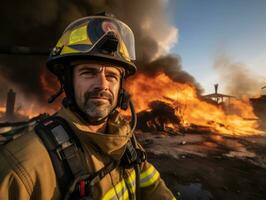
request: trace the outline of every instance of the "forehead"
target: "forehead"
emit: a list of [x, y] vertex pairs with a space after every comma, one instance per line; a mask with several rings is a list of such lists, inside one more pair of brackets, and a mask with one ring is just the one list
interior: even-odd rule
[[81, 62], [76, 62], [71, 65], [75, 66], [74, 70], [77, 71], [88, 69], [98, 69], [102, 67], [104, 67], [104, 71], [109, 72], [118, 73], [116, 74], [121, 74], [123, 70], [122, 70], [123, 68], [121, 66], [110, 63], [105, 62], [91, 61], [79, 61]]

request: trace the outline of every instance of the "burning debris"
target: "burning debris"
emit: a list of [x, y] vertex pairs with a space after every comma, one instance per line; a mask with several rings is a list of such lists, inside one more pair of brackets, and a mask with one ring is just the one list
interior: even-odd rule
[[[150, 111], [143, 111], [138, 113], [138, 119], [137, 128], [147, 132], [149, 131], [153, 131], [169, 132], [171, 127], [172, 132], [177, 132], [179, 128], [178, 125], [180, 124], [180, 120], [175, 114], [175, 110], [171, 105], [161, 101], [154, 101], [150, 103], [149, 102], [149, 107]], [[171, 125], [175, 124], [176, 126], [174, 127]]]
[[128, 89], [133, 94], [133, 100], [135, 103], [137, 112], [150, 111], [149, 103], [155, 101], [159, 101], [167, 103], [174, 110], [176, 117], [180, 120], [178, 124], [172, 123], [173, 127], [177, 126], [186, 128], [193, 127], [203, 127], [211, 132], [232, 135], [239, 135], [246, 136], [250, 135], [263, 134], [263, 131], [258, 130], [258, 123], [254, 114], [253, 109], [248, 100], [242, 100], [232, 99], [230, 103], [231, 109], [231, 113], [228, 113], [222, 108], [207, 102], [200, 96], [198, 95], [197, 90], [193, 85], [175, 82], [163, 73], [151, 78], [144, 75], [139, 75], [133, 80], [128, 83]]

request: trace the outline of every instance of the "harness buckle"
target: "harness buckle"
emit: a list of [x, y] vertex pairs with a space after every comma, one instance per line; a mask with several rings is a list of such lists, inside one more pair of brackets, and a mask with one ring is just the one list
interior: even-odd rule
[[73, 157], [77, 153], [78, 149], [77, 145], [74, 143], [67, 141], [69, 142], [66, 142], [61, 145], [57, 148], [56, 149], [56, 153], [60, 160], [64, 160], [64, 159]]

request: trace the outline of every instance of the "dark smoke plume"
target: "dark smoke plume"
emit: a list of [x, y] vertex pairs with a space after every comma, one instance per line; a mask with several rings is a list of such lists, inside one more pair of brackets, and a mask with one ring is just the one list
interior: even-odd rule
[[182, 69], [181, 60], [182, 59], [178, 56], [171, 55], [168, 55], [160, 57], [159, 58], [147, 64], [139, 70], [141, 71], [141, 72], [151, 76], [155, 76], [157, 74], [162, 72], [164, 73], [172, 80], [179, 83], [188, 84], [195, 86], [198, 92], [198, 93], [202, 92], [201, 86], [197, 83], [193, 76], [188, 73]]
[[242, 63], [233, 62], [232, 59], [227, 56], [223, 54], [224, 55], [218, 55], [216, 58], [214, 65], [215, 69], [219, 70], [219, 74], [222, 81], [223, 81], [222, 84], [225, 85], [226, 92], [232, 95], [240, 97], [247, 96], [245, 95], [251, 96], [258, 95], [260, 92], [261, 87], [265, 85], [266, 83], [266, 77], [260, 76], [253, 73], [249, 70], [248, 69], [246, 65]]
[[[0, 9], [0, 21], [1, 25], [0, 40], [0, 45], [19, 45], [48, 48], [53, 46], [57, 41], [65, 27], [74, 20], [81, 17], [105, 11], [111, 12], [131, 27], [135, 35], [137, 56], [137, 64], [141, 72], [148, 74], [153, 74], [161, 71], [168, 75], [171, 79], [178, 82], [195, 84], [197, 86], [193, 77], [187, 73], [183, 71], [178, 58], [172, 56], [166, 55], [167, 51], [176, 41], [178, 37], [178, 31], [169, 24], [166, 13], [166, 5], [167, 1], [159, 0], [136, 0], [132, 1], [114, 0], [78, 0], [74, 1], [52, 0], [41, 1], [37, 0], [22, 1], [16, 0], [2, 2]], [[46, 102], [47, 98], [46, 91], [43, 87], [43, 80], [39, 80], [42, 73], [49, 74], [43, 69], [45, 65], [46, 57], [26, 56], [12, 56], [0, 55], [0, 62], [1, 80], [7, 80], [18, 88], [17, 89], [26, 94], [29, 99], [34, 99], [41, 103]], [[46, 85], [57, 87], [54, 80], [47, 79]], [[5, 88], [0, 93], [5, 93], [8, 88]], [[50, 77], [46, 75], [43, 77]]]

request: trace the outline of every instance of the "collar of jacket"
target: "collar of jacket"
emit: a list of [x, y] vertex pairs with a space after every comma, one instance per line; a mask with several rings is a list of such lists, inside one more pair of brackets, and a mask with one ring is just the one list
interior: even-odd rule
[[110, 116], [108, 121], [106, 133], [95, 133], [91, 132], [85, 122], [69, 109], [63, 107], [58, 113], [58, 116], [62, 117], [67, 120], [70, 125], [79, 138], [83, 146], [87, 147], [91, 146], [92, 143], [98, 147], [99, 147], [102, 152], [110, 156], [116, 160], [120, 160], [125, 150], [126, 145], [132, 134], [129, 123], [120, 115], [118, 111], [116, 111]]

